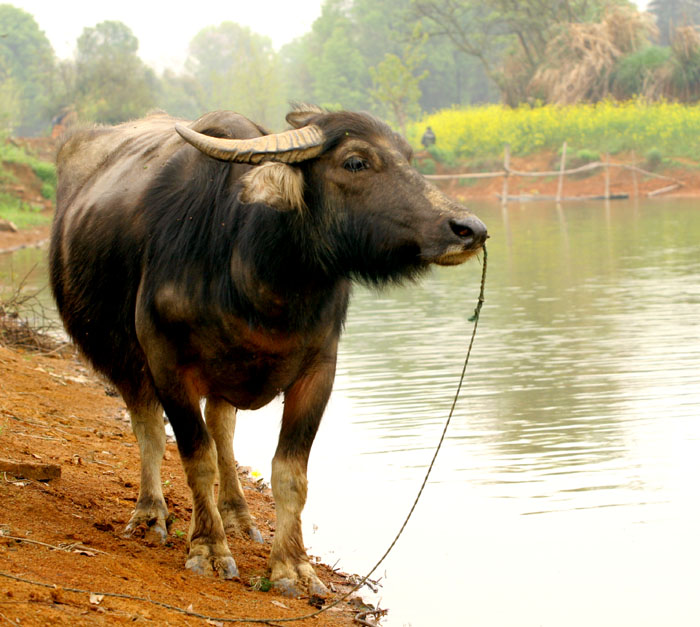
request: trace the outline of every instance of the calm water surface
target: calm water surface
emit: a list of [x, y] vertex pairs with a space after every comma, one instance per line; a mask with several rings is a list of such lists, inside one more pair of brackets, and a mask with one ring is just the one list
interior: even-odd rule
[[[559, 211], [551, 205], [472, 206], [491, 229], [486, 301], [464, 391], [431, 480], [406, 532], [375, 576], [382, 577], [381, 603], [391, 611], [384, 625], [443, 626], [695, 626], [700, 624], [700, 205], [694, 201], [656, 201], [652, 203], [572, 204]], [[480, 274], [478, 261], [458, 268], [439, 269], [417, 285], [378, 293], [357, 287], [342, 345], [335, 390], [311, 457], [309, 498], [305, 514], [305, 540], [311, 552], [348, 571], [363, 572], [372, 566], [396, 534], [416, 494], [448, 412], [466, 350]], [[282, 406], [278, 402], [258, 412], [242, 412], [235, 443], [238, 460], [268, 475]], [[29, 252], [14, 256], [13, 267], [34, 263]], [[0, 257], [0, 277], [5, 280], [9, 259]]]

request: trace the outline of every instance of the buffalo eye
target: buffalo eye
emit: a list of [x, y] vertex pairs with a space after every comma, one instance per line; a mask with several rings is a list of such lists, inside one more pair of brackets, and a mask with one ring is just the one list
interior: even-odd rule
[[343, 168], [351, 172], [357, 172], [366, 169], [370, 168], [368, 161], [357, 156], [351, 156], [343, 163]]

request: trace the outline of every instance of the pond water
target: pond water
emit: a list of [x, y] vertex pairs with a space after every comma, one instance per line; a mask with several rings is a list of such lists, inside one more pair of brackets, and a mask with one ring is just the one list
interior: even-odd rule
[[[486, 301], [462, 396], [427, 489], [402, 538], [374, 577], [383, 577], [379, 597], [390, 612], [383, 625], [442, 626], [694, 626], [700, 624], [700, 232], [699, 201], [660, 201], [571, 204], [560, 210], [548, 204], [472, 206], [490, 229]], [[448, 413], [468, 343], [481, 269], [476, 260], [462, 267], [439, 269], [416, 285], [379, 292], [356, 288], [341, 351], [335, 389], [311, 456], [309, 497], [304, 516], [306, 543], [312, 553], [346, 571], [363, 573], [375, 563], [397, 532], [417, 492]], [[235, 444], [238, 460], [268, 475], [282, 408], [277, 402], [257, 412], [241, 412]], [[15, 273], [44, 253], [26, 251], [13, 259]], [[0, 281], [7, 280], [8, 256], [0, 257]]]

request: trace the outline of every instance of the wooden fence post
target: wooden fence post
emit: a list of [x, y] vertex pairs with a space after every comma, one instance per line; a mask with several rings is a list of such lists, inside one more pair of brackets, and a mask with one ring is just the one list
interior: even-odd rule
[[566, 161], [567, 143], [568, 142], [564, 141], [562, 147], [562, 153], [560, 165], [560, 169], [558, 183], [556, 198], [556, 202], [558, 205], [561, 201], [563, 188], [563, 184], [564, 172], [566, 168]]
[[505, 144], [504, 149], [504, 177], [501, 198], [503, 206], [507, 205], [508, 199], [508, 187], [510, 171], [510, 148], [509, 144]]

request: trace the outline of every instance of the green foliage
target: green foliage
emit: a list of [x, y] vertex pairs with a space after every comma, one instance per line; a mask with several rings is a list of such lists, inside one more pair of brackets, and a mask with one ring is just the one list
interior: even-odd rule
[[577, 162], [581, 165], [598, 161], [600, 161], [600, 152], [593, 150], [584, 148], [579, 150], [575, 154], [575, 158]]
[[161, 76], [155, 97], [157, 107], [166, 111], [172, 115], [186, 119], [196, 119], [206, 111], [205, 98], [201, 84], [194, 77], [187, 75], [177, 75], [171, 70], [165, 70]]
[[40, 192], [43, 197], [49, 200], [55, 201], [56, 195], [56, 190], [55, 186], [49, 183], [44, 183], [41, 187]]
[[77, 55], [72, 80], [73, 84], [67, 87], [66, 99], [75, 104], [82, 119], [112, 124], [143, 115], [155, 105], [156, 76], [137, 56], [138, 40], [126, 25], [117, 21], [104, 21], [91, 28], [85, 28], [77, 42]]
[[663, 160], [663, 154], [658, 148], [654, 147], [645, 152], [646, 167], [651, 170], [655, 170], [662, 164]]
[[[454, 153], [437, 145], [432, 145], [427, 148], [427, 152], [432, 156], [435, 161], [449, 167], [456, 165], [458, 162]], [[409, 138], [411, 135], [411, 130], [416, 126], [412, 126], [407, 134]], [[417, 150], [417, 143], [411, 142], [415, 145]]]
[[561, 33], [565, 25], [578, 24], [594, 21], [600, 18], [605, 7], [618, 4], [626, 6], [625, 0], [576, 0], [569, 2], [543, 2], [539, 0], [495, 0], [491, 2], [472, 0], [413, 0], [414, 13], [423, 20], [428, 30], [436, 36], [447, 38], [455, 48], [478, 61], [489, 80], [499, 88], [503, 101], [512, 106], [524, 101], [529, 97], [528, 86], [537, 69], [552, 58], [548, 56], [547, 46], [552, 39]]
[[42, 213], [42, 207], [36, 207], [28, 204], [11, 195], [0, 193], [0, 218], [7, 220], [15, 224], [19, 229], [48, 224], [51, 220], [51, 217]]
[[623, 57], [618, 62], [612, 76], [612, 89], [615, 96], [620, 99], [626, 99], [644, 94], [655, 77], [656, 72], [668, 61], [671, 54], [671, 49], [658, 46], [647, 46], [639, 50]]
[[314, 22], [311, 32], [303, 38], [303, 60], [310, 79], [311, 99], [323, 106], [339, 103], [343, 109], [368, 109], [370, 104], [368, 90], [370, 86], [367, 61], [358, 40], [360, 35], [346, 2], [342, 0], [326, 0], [323, 6], [321, 16]]
[[419, 172], [425, 175], [431, 175], [436, 173], [437, 167], [436, 161], [430, 158], [418, 160], [416, 166]]
[[57, 185], [57, 177], [55, 165], [52, 163], [40, 161], [33, 159], [30, 164], [34, 172], [41, 181], [54, 187]]
[[23, 135], [37, 134], [48, 126], [46, 111], [50, 99], [54, 66], [54, 53], [48, 40], [31, 15], [8, 4], [1, 4], [0, 9], [0, 90], [0, 130], [10, 131]]
[[229, 109], [237, 111], [263, 124], [271, 124], [280, 117], [281, 93], [277, 58], [269, 39], [253, 32], [249, 28], [230, 22], [224, 22], [219, 25], [205, 28], [196, 35], [191, 42], [187, 66], [200, 86], [199, 94], [200, 102], [204, 110]]
[[409, 116], [415, 116], [421, 112], [418, 104], [421, 94], [419, 84], [428, 74], [427, 69], [417, 75], [417, 68], [425, 56], [421, 50], [428, 36], [416, 36], [415, 41], [405, 47], [402, 58], [392, 53], [386, 53], [383, 60], [376, 66], [369, 69], [373, 84], [370, 94], [374, 99], [398, 126], [402, 134], [406, 135], [406, 124]]
[[272, 582], [266, 577], [254, 577], [250, 579], [250, 585], [252, 589], [258, 591], [267, 592], [272, 589]]
[[16, 79], [10, 75], [8, 71], [0, 66], [0, 141], [19, 125], [22, 115], [22, 98], [21, 87]]
[[[56, 169], [53, 163], [41, 161], [21, 148], [10, 143], [1, 143], [0, 148], [0, 163], [14, 163], [28, 165], [42, 182], [41, 193], [44, 198], [55, 200], [57, 182]], [[28, 219], [31, 224], [38, 223], [43, 223], [43, 218], [36, 223], [34, 217], [26, 216], [27, 206], [21, 202], [6, 195], [2, 200], [3, 211], [8, 211], [16, 215], [19, 211], [21, 214], [18, 220], [21, 224], [26, 224]], [[0, 180], [8, 181], [15, 178], [0, 166]], [[16, 223], [19, 228], [20, 225], [13, 219], [7, 218]]]
[[42, 161], [22, 148], [12, 143], [3, 142], [0, 146], [0, 163], [13, 163], [24, 164], [30, 166], [36, 175], [44, 182], [55, 186], [57, 181], [55, 165], [53, 163]]

